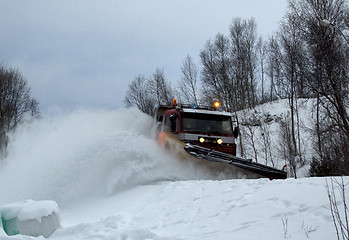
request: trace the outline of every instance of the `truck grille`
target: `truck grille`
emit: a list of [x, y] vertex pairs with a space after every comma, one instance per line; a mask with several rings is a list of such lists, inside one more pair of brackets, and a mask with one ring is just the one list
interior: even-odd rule
[[236, 156], [236, 145], [235, 143], [229, 144], [230, 145], [224, 144], [220, 145], [211, 143], [201, 143], [198, 141], [192, 141], [191, 144], [194, 144], [203, 147], [211, 149], [217, 151], [222, 152]]

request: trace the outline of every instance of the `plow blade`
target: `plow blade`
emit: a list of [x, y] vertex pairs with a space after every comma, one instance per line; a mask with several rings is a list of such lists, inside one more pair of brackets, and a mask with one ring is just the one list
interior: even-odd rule
[[287, 179], [287, 172], [269, 166], [254, 162], [252, 162], [252, 159], [245, 159], [241, 158], [228, 154], [216, 151], [206, 148], [195, 145], [190, 144], [186, 144], [184, 148], [189, 154], [196, 158], [201, 159], [205, 159], [209, 161], [215, 162], [226, 163], [257, 174], [266, 177], [270, 179]]

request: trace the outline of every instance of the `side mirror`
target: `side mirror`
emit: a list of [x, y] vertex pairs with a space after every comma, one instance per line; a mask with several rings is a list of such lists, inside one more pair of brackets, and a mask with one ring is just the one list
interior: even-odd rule
[[237, 138], [239, 135], [239, 127], [235, 127], [233, 131], [234, 138]]

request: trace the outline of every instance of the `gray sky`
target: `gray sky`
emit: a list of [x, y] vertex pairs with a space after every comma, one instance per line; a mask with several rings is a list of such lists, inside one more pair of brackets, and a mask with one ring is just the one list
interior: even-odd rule
[[257, 23], [259, 33], [267, 37], [277, 30], [279, 22], [286, 12], [287, 0], [123, 0], [0, 0], [0, 62], [9, 67], [18, 67], [27, 80], [32, 89], [32, 94], [40, 103], [40, 109], [44, 112], [51, 108], [73, 109], [79, 107], [121, 107], [129, 84], [138, 73], [149, 77], [158, 68], [163, 69], [167, 79], [174, 83], [181, 77], [180, 67], [187, 53], [199, 62], [199, 53], [207, 41], [218, 33], [227, 34], [233, 18], [238, 17], [245, 19], [254, 17]]

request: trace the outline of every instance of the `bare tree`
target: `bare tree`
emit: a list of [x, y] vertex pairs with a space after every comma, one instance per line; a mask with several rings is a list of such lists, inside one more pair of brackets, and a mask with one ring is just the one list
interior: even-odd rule
[[153, 116], [154, 114], [155, 108], [157, 105], [164, 104], [170, 105], [172, 102], [172, 98], [174, 95], [169, 82], [166, 81], [163, 71], [157, 68], [156, 71], [151, 78], [147, 78], [142, 75], [136, 76], [134, 80], [129, 84], [129, 88], [124, 101], [129, 107], [134, 106], [143, 112], [149, 115]]
[[135, 106], [140, 110], [145, 113], [152, 116], [154, 115], [155, 101], [151, 93], [149, 84], [147, 79], [142, 75], [139, 75], [135, 77], [135, 78], [131, 83], [128, 90], [124, 101], [128, 107]]
[[[291, 159], [295, 158], [300, 161], [300, 165], [304, 165], [305, 161], [301, 146], [301, 122], [299, 114], [299, 98], [310, 96], [312, 91], [307, 82], [307, 73], [309, 64], [308, 53], [308, 47], [304, 38], [304, 33], [303, 24], [299, 18], [297, 18], [297, 13], [294, 11], [289, 11], [282, 22], [276, 36], [270, 39], [269, 44], [269, 52], [268, 61], [269, 65], [268, 70], [268, 74], [271, 80], [276, 86], [272, 86], [271, 93], [275, 92], [279, 98], [287, 98], [288, 100], [290, 114], [289, 116], [290, 124], [289, 141], [293, 146], [288, 149], [292, 151], [286, 151], [292, 156], [288, 156], [287, 159]], [[296, 168], [296, 163], [292, 165]]]
[[[336, 231], [337, 239], [340, 240], [349, 240], [349, 209], [347, 204], [346, 195], [346, 188], [349, 183], [345, 183], [342, 176], [339, 180], [335, 178], [330, 178], [330, 184], [326, 178], [326, 188], [329, 201], [329, 207], [331, 212], [332, 218], [333, 223]], [[339, 208], [339, 204], [342, 204], [342, 209]]]
[[278, 150], [280, 154], [285, 161], [285, 162], [290, 168], [291, 173], [291, 177], [293, 177], [297, 178], [297, 170], [299, 169], [300, 165], [299, 157], [298, 156], [294, 154], [296, 150], [292, 140], [293, 136], [292, 135], [292, 128], [290, 123], [290, 119], [291, 117], [289, 113], [280, 123], [279, 134], [280, 138], [279, 136], [280, 141]]
[[250, 155], [257, 163], [258, 161], [257, 139], [257, 135], [256, 132], [261, 123], [260, 119], [257, 116], [252, 113], [253, 114], [247, 114], [249, 113], [245, 110], [241, 110], [243, 111], [240, 111], [241, 117], [241, 130], [243, 136], [244, 134], [243, 144], [240, 144], [246, 146], [247, 146], [251, 148], [253, 152], [253, 156], [251, 153]]
[[249, 107], [254, 107], [257, 103], [257, 72], [257, 49], [258, 45], [256, 29], [256, 24], [254, 19], [244, 20], [237, 18], [233, 20], [230, 29], [230, 36], [225, 36], [222, 34], [217, 34], [214, 40], [209, 40], [200, 55], [203, 68], [202, 71], [202, 80], [204, 89], [203, 94], [207, 100], [214, 98], [220, 100], [224, 108], [232, 112]]
[[229, 110], [236, 107], [234, 100], [233, 93], [234, 95], [232, 79], [230, 75], [231, 67], [232, 62], [229, 55], [230, 53], [230, 44], [229, 39], [225, 36], [221, 34], [217, 34], [214, 41], [210, 40], [207, 43], [204, 50], [200, 52], [201, 62], [203, 66], [202, 72], [203, 92], [203, 96], [206, 101], [210, 104], [215, 100], [219, 100], [224, 108]]
[[270, 134], [271, 134], [270, 126], [267, 118], [262, 121], [259, 127], [261, 137], [262, 141], [262, 147], [264, 155], [265, 163], [267, 166], [269, 163], [269, 161], [274, 168], [275, 165], [272, 153], [272, 146], [271, 148], [272, 143]]
[[257, 51], [259, 67], [260, 79], [260, 84], [261, 89], [260, 94], [260, 98], [261, 102], [267, 102], [269, 99], [266, 94], [266, 90], [265, 92], [266, 86], [266, 81], [265, 77], [266, 73], [265, 67], [266, 63], [267, 51], [267, 44], [263, 42], [262, 38], [260, 37], [258, 40], [257, 46], [258, 52]]
[[149, 89], [156, 100], [156, 104], [160, 105], [161, 104], [171, 105], [172, 101], [174, 95], [169, 82], [165, 79], [164, 71], [158, 68], [157, 68], [155, 72], [151, 78], [149, 79], [149, 83], [150, 89]]
[[183, 75], [179, 84], [179, 89], [181, 93], [184, 97], [187, 102], [189, 103], [193, 103], [197, 105], [198, 105], [199, 101], [198, 100], [198, 66], [193, 62], [192, 58], [188, 55], [187, 56], [183, 62], [181, 69]]
[[267, 69], [266, 74], [269, 78], [270, 83], [269, 94], [269, 100], [271, 101], [276, 99], [285, 97], [286, 93], [283, 93], [284, 88], [282, 86], [282, 67], [281, 54], [280, 50], [281, 48], [278, 40], [276, 36], [272, 36], [269, 40], [267, 44], [268, 53], [267, 58]]
[[[290, 9], [295, 19], [300, 23], [301, 35], [307, 45], [307, 50], [304, 54], [308, 59], [308, 63], [301, 75], [305, 78], [308, 86], [317, 98], [317, 122], [315, 127], [316, 133], [316, 141], [315, 145], [319, 153], [315, 158], [314, 166], [319, 164], [323, 166], [322, 173], [327, 167], [336, 165], [327, 163], [331, 162], [342, 163], [341, 171], [336, 174], [347, 174], [349, 167], [349, 115], [348, 111], [349, 101], [349, 60], [347, 56], [349, 55], [349, 45], [343, 33], [349, 18], [349, 13], [348, 2], [345, 0], [308, 0], [304, 1], [296, 0], [290, 1]], [[334, 154], [332, 150], [339, 147], [341, 155]], [[331, 24], [322, 24], [327, 21]], [[332, 142], [335, 145], [328, 145]], [[324, 117], [326, 121], [321, 121]], [[328, 169], [330, 173], [333, 170]]]
[[26, 116], [35, 117], [39, 117], [38, 101], [31, 97], [31, 90], [23, 76], [17, 69], [10, 69], [0, 65], [0, 154], [4, 155], [5, 151], [8, 141], [8, 133], [13, 130], [24, 120]]
[[258, 46], [257, 37], [257, 26], [255, 20], [252, 18], [248, 20], [242, 20], [239, 18], [235, 18], [230, 27], [231, 49], [231, 59], [233, 63], [232, 68], [232, 79], [236, 80], [236, 85], [234, 89], [238, 94], [238, 102], [241, 109], [248, 107], [250, 108], [256, 106], [256, 95], [257, 85], [256, 80], [257, 58], [257, 44]]

